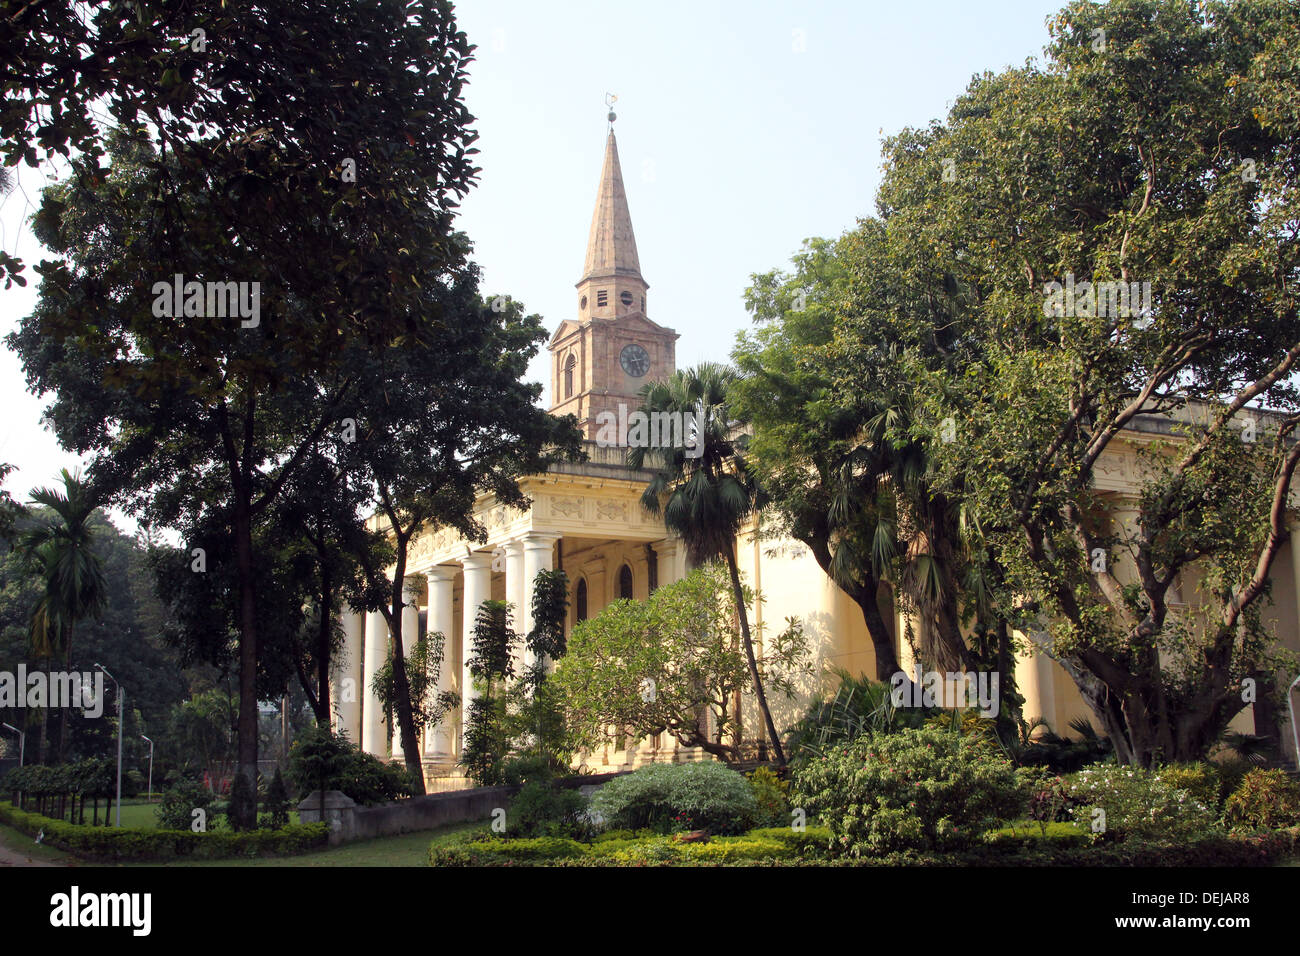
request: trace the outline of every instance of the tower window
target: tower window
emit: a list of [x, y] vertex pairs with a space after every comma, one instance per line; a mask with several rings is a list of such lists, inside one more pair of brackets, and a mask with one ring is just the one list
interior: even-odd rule
[[598, 307], [605, 307], [608, 303], [608, 294], [607, 290], [597, 290], [597, 301], [596, 303]]
[[633, 296], [629, 291], [625, 291], [620, 294], [620, 300], [624, 306], [631, 307], [635, 298]]
[[620, 599], [625, 599], [629, 600], [633, 599], [633, 577], [631, 568], [625, 563], [620, 570], [618, 582]]
[[640, 299], [640, 309], [643, 314], [645, 311], [645, 299], [643, 295]]
[[586, 295], [582, 295], [580, 299], [580, 309], [584, 311], [587, 307], [588, 300]]
[[574, 355], [570, 354], [565, 362], [564, 369], [564, 397], [567, 399], [572, 397], [574, 385], [574, 373], [576, 365], [576, 359]]

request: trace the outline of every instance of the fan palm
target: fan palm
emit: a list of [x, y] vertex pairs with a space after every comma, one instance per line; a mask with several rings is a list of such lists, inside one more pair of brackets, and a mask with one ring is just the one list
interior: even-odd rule
[[[694, 415], [694, 434], [682, 436], [692, 448], [662, 448], [661, 466], [643, 492], [641, 503], [648, 513], [662, 517], [666, 528], [682, 538], [689, 557], [695, 564], [720, 557], [727, 563], [735, 607], [754, 691], [778, 764], [785, 765], [785, 755], [772, 718], [758, 670], [737, 563], [735, 544], [739, 531], [761, 505], [759, 488], [743, 458], [743, 439], [736, 437], [738, 424], [728, 413], [727, 390], [736, 377], [735, 370], [717, 363], [703, 363], [694, 368], [677, 371], [669, 380], [647, 384], [640, 391], [643, 413], [668, 413], [690, 423]], [[629, 448], [628, 465], [638, 469], [644, 466], [646, 448]]]
[[[99, 502], [90, 484], [65, 469], [61, 472], [63, 488], [38, 488], [31, 492], [32, 503], [46, 506], [53, 514], [53, 520], [42, 522], [22, 533], [18, 545], [28, 565], [42, 580], [44, 588], [32, 615], [30, 631], [31, 649], [35, 655], [47, 658], [62, 656], [66, 669], [71, 667], [73, 631], [77, 622], [90, 615], [99, 616], [106, 603], [107, 587], [100, 557], [93, 552], [94, 532], [90, 522]], [[67, 739], [69, 707], [63, 707], [57, 755], [62, 762]]]

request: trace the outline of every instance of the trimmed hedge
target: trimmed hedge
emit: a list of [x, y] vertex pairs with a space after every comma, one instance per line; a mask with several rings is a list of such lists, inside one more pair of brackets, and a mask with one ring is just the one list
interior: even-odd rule
[[742, 836], [720, 837], [704, 842], [683, 843], [667, 836], [621, 835], [586, 843], [564, 838], [550, 837], [505, 839], [495, 838], [456, 844], [436, 843], [429, 849], [429, 863], [434, 866], [496, 866], [548, 864], [563, 861], [627, 865], [665, 862], [688, 864], [737, 863], [796, 859], [823, 854], [830, 841], [830, 831], [823, 827], [810, 827], [802, 833], [783, 828], [754, 830]]
[[560, 838], [494, 839], [458, 844], [434, 844], [428, 856], [432, 866], [643, 866], [647, 865], [900, 866], [1189, 867], [1212, 866], [1268, 866], [1300, 856], [1300, 827], [1257, 834], [1236, 834], [1180, 843], [1155, 843], [1133, 840], [1123, 843], [1081, 844], [1062, 831], [1062, 838], [998, 834], [987, 843], [956, 853], [897, 852], [875, 856], [827, 858], [824, 850], [831, 837], [827, 828], [810, 826], [803, 834], [780, 828], [756, 830], [743, 836], [716, 838], [706, 843], [679, 843], [667, 837], [615, 838], [587, 844]]
[[329, 827], [322, 823], [290, 825], [275, 831], [218, 832], [198, 833], [187, 831], [96, 827], [73, 824], [20, 810], [7, 803], [0, 803], [0, 822], [31, 836], [44, 832], [43, 843], [92, 861], [103, 862], [134, 861], [168, 861], [178, 859], [209, 859], [293, 855], [323, 848], [328, 844]]

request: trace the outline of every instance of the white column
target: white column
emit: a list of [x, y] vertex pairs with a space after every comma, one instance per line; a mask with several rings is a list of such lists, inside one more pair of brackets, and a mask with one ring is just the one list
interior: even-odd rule
[[685, 575], [685, 549], [680, 539], [675, 537], [662, 539], [652, 543], [657, 556], [658, 572], [658, 585], [662, 586], [681, 580]]
[[520, 644], [516, 646], [512, 658], [516, 676], [520, 675], [527, 664], [525, 649], [527, 630], [524, 625], [526, 609], [531, 600], [524, 587], [524, 546], [522, 540], [512, 540], [505, 543], [506, 558], [505, 563], [505, 600], [513, 605], [512, 626], [521, 639]]
[[464, 572], [464, 591], [462, 633], [462, 698], [461, 717], [462, 753], [470, 702], [476, 695], [473, 686], [473, 678], [468, 664], [473, 656], [473, 637], [475, 622], [480, 606], [491, 597], [491, 554], [473, 552], [461, 561]]
[[346, 735], [354, 744], [359, 742], [361, 734], [361, 699], [363, 675], [364, 637], [364, 615], [345, 607], [341, 615], [343, 642], [339, 658], [334, 663], [334, 685], [332, 689], [332, 705], [336, 715], [336, 730]]
[[[444, 636], [443, 657], [436, 688], [439, 694], [450, 692], [453, 687], [452, 671], [456, 663], [452, 654], [454, 645], [453, 624], [453, 585], [456, 572], [454, 568], [438, 566], [429, 570], [426, 575], [428, 586], [428, 634], [440, 633]], [[437, 726], [426, 728], [425, 753], [435, 759], [450, 759], [452, 752], [452, 727], [453, 715], [449, 712]]]
[[[417, 637], [419, 624], [418, 615], [418, 600], [419, 594], [418, 579], [414, 577], [406, 577], [403, 583], [403, 607], [401, 611], [402, 643], [404, 661], [408, 659]], [[395, 710], [390, 752], [395, 756], [404, 756], [401, 743], [400, 728]]]
[[[554, 544], [560, 535], [531, 533], [525, 536], [523, 543], [523, 586], [525, 597], [524, 611], [520, 618], [520, 632], [525, 635], [531, 631], [534, 625], [532, 609], [532, 600], [535, 578], [539, 572], [552, 570]], [[531, 653], [526, 656], [525, 663], [530, 666], [534, 663]]]
[[386, 753], [383, 725], [383, 709], [380, 700], [374, 693], [372, 687], [374, 676], [387, 660], [389, 633], [386, 621], [380, 612], [373, 611], [366, 614], [362, 697], [364, 704], [362, 718], [362, 734], [361, 745], [364, 752], [383, 757]]

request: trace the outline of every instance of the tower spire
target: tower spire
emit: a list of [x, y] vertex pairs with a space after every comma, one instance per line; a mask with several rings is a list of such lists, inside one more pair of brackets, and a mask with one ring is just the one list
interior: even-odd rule
[[611, 107], [618, 97], [607, 93], [606, 102], [611, 108], [608, 114], [609, 126], [604, 160], [594, 213], [592, 219], [586, 256], [581, 282], [597, 278], [632, 277], [642, 280], [636, 244], [622, 176], [613, 124], [616, 116]]

